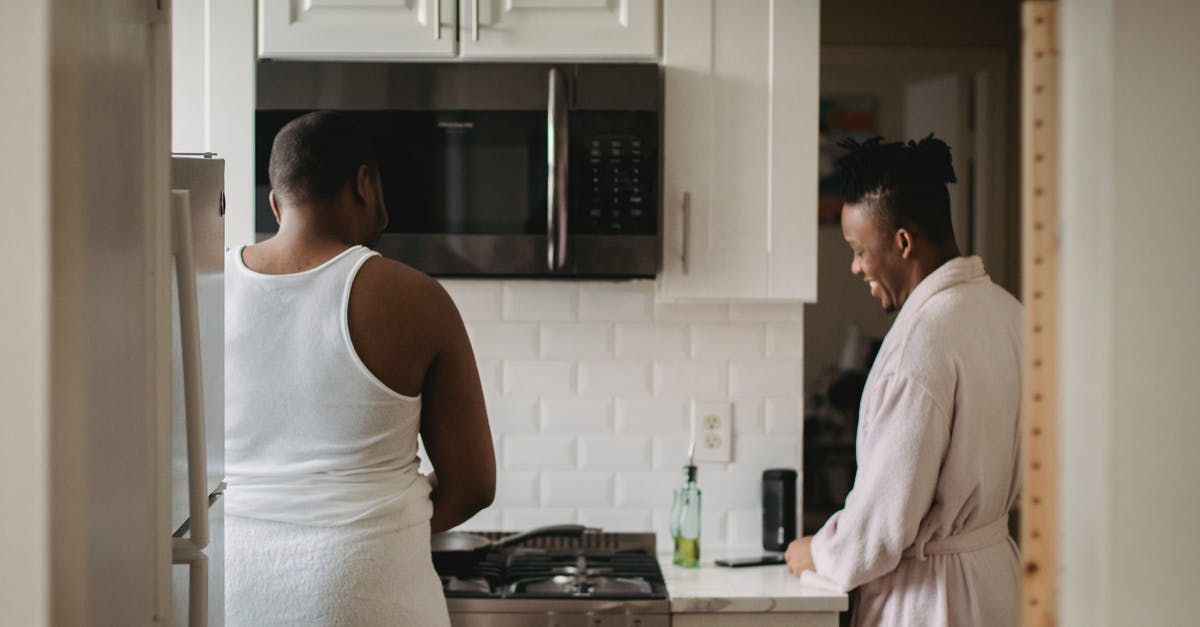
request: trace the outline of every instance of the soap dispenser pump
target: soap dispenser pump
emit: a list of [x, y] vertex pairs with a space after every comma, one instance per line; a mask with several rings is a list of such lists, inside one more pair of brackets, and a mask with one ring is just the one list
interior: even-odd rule
[[697, 485], [697, 468], [694, 462], [695, 441], [689, 447], [688, 462], [684, 467], [684, 481], [683, 486], [675, 490], [670, 529], [674, 544], [674, 564], [685, 567], [698, 567], [700, 560], [700, 520], [701, 492]]

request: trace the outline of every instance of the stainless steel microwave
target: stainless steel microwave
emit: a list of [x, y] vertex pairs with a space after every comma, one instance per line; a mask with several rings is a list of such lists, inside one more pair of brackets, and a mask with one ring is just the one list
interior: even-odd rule
[[261, 239], [278, 229], [268, 204], [267, 162], [273, 137], [289, 120], [312, 110], [338, 110], [356, 117], [375, 143], [390, 223], [376, 249], [435, 276], [586, 277], [650, 277], [657, 273], [661, 256], [660, 155], [662, 80], [657, 64], [439, 63], [359, 63], [263, 61], [257, 71], [256, 152], [256, 229]]

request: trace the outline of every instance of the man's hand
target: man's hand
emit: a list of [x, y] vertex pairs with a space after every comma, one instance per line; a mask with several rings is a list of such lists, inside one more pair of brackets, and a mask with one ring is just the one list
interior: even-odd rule
[[798, 576], [805, 570], [815, 570], [811, 550], [812, 536], [807, 536], [802, 538], [794, 540], [789, 544], [785, 554], [785, 560], [791, 573]]

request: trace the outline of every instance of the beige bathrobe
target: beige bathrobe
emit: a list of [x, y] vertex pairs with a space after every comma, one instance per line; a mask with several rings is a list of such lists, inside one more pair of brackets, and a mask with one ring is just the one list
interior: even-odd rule
[[924, 279], [907, 299], [885, 339], [865, 384], [857, 438], [858, 472], [844, 508], [832, 516], [811, 542], [815, 571], [802, 575], [808, 582], [848, 591], [859, 587], [854, 624], [926, 627], [1012, 626], [1017, 624], [1019, 554], [1007, 531], [1007, 517], [1019, 494], [1021, 304], [989, 280], [979, 257], [960, 257], [948, 262]]

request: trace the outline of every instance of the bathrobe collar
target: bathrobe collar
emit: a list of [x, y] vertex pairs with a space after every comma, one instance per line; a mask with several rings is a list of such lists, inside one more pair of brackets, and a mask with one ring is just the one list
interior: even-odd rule
[[961, 256], [948, 261], [924, 278], [912, 292], [902, 307], [897, 318], [897, 324], [904, 318], [914, 315], [930, 299], [936, 294], [953, 286], [987, 277], [981, 257], [975, 256], [966, 257]]

